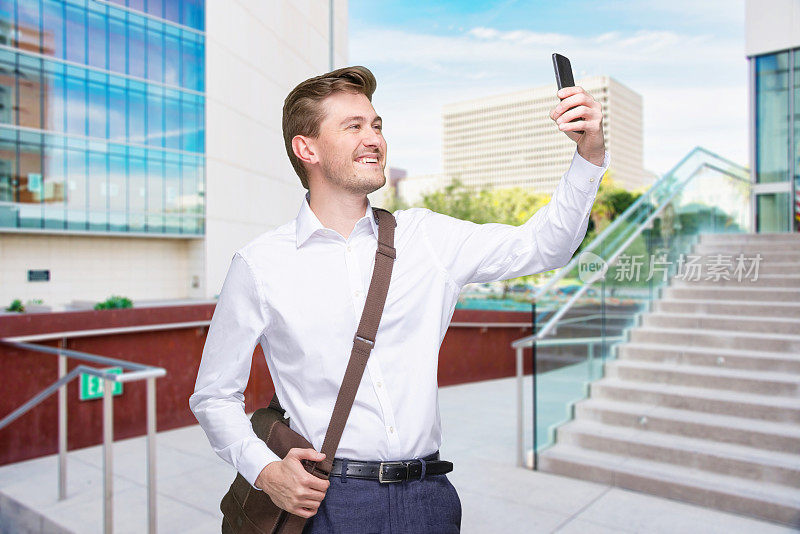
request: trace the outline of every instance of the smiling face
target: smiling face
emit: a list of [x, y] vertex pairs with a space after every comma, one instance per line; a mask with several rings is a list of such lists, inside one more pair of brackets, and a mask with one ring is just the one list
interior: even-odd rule
[[320, 126], [320, 134], [314, 142], [322, 173], [329, 184], [355, 194], [365, 195], [378, 189], [386, 183], [385, 170], [387, 145], [382, 133], [382, 120], [376, 113], [369, 99], [363, 93], [336, 92], [327, 97], [322, 103], [325, 113], [325, 117]]

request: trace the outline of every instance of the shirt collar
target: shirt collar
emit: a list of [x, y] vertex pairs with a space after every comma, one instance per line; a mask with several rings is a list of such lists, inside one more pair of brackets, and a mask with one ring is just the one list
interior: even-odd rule
[[[306, 191], [298, 214], [296, 218], [296, 245], [298, 249], [312, 234], [319, 230], [325, 228], [311, 209], [309, 204], [310, 192]], [[358, 228], [362, 220], [369, 218], [371, 229], [376, 238], [378, 237], [378, 227], [375, 221], [375, 217], [369, 200], [367, 197], [367, 207], [364, 216], [356, 222], [353, 232]]]

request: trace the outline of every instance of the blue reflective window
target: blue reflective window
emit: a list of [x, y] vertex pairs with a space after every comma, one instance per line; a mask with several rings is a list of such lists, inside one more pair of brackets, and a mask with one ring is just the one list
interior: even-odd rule
[[107, 112], [108, 108], [106, 87], [107, 83], [91, 80], [88, 85], [88, 100], [89, 104], [88, 117], [89, 128], [88, 135], [92, 137], [97, 137], [105, 139], [107, 136]]
[[163, 68], [163, 52], [164, 46], [163, 39], [163, 33], [164, 24], [152, 21], [148, 21], [147, 36], [147, 78], [149, 80], [161, 83], [164, 79]]
[[85, 80], [77, 78], [73, 76], [67, 76], [66, 81], [66, 91], [67, 133], [78, 135], [86, 135], [86, 99]]
[[169, 85], [180, 86], [181, 82], [180, 47], [180, 43], [179, 36], [167, 33], [164, 42], [164, 61], [165, 65], [164, 74], [164, 83]]
[[105, 153], [101, 153], [90, 151], [88, 156], [89, 162], [88, 206], [89, 210], [89, 230], [105, 230], [108, 222], [107, 207], [108, 197], [107, 158]]
[[145, 144], [146, 137], [145, 134], [145, 120], [146, 112], [144, 88], [139, 84], [134, 85], [132, 81], [128, 88], [128, 110], [127, 114], [128, 120], [128, 138], [129, 142], [140, 144]]
[[151, 146], [157, 146], [162, 147], [164, 142], [164, 105], [163, 88], [155, 86], [148, 86], [147, 91], [147, 144]]
[[16, 16], [15, 11], [15, 4], [14, 0], [0, 0], [0, 44], [8, 46], [14, 46], [14, 21]]
[[157, 232], [159, 233], [164, 231], [164, 169], [163, 152], [148, 150], [147, 167], [147, 212], [146, 223], [148, 232]]
[[13, 124], [16, 122], [15, 110], [16, 106], [16, 94], [15, 55], [0, 49], [0, 123]]
[[145, 66], [145, 39], [144, 18], [133, 15], [129, 15], [128, 20], [128, 51], [127, 55], [128, 65], [128, 74], [141, 78], [146, 77]]
[[88, 12], [88, 64], [97, 68], [103, 69], [107, 69], [107, 32], [106, 25], [107, 17], [101, 14], [94, 12]]
[[146, 0], [146, 9], [147, 13], [160, 18], [164, 18], [164, 0]]
[[[127, 73], [126, 44], [126, 32], [124, 19], [111, 16], [109, 16], [108, 23], [108, 50], [109, 70], [116, 72], [123, 73]], [[120, 13], [123, 17], [125, 15]]]
[[86, 11], [71, 5], [66, 5], [66, 59], [70, 61], [82, 64], [86, 64]]
[[788, 52], [756, 57], [756, 174], [758, 182], [776, 182], [788, 180], [789, 136], [789, 56]]
[[[15, 181], [16, 173], [16, 147], [17, 149], [16, 135], [12, 132], [4, 131], [4, 135], [0, 136], [0, 201], [9, 202], [15, 202], [17, 198]], [[16, 216], [11, 209], [0, 208], [0, 224], [7, 226], [17, 226]]]
[[124, 142], [127, 138], [126, 128], [127, 114], [126, 107], [127, 107], [124, 81], [120, 80], [116, 81], [112, 76], [112, 83], [109, 87], [109, 104], [108, 108], [109, 128], [109, 139], [118, 142]]
[[63, 205], [65, 198], [66, 168], [66, 155], [63, 147], [52, 146], [48, 146], [44, 153], [44, 183], [45, 189], [44, 202], [49, 203]]
[[85, 229], [86, 223], [86, 196], [87, 174], [86, 162], [87, 152], [84, 148], [71, 147], [67, 149], [67, 187], [66, 191], [67, 203], [67, 227], [77, 229]]
[[204, 75], [203, 63], [204, 57], [204, 49], [200, 38], [195, 34], [187, 31], [183, 31], [181, 41], [182, 75], [182, 79], [181, 86], [204, 93], [203, 81]]
[[[0, 209], [0, 226], [160, 232], [202, 233], [203, 229], [204, 133], [204, 34], [177, 26], [181, 24], [202, 30], [204, 17], [202, 0], [118, 0], [109, 2], [127, 6], [122, 10], [105, 2], [49, 0], [0, 0], [0, 43], [20, 51], [0, 50], [0, 199], [18, 204], [8, 210]], [[39, 52], [53, 60], [32, 56], [27, 51]]]
[[178, 23], [182, 22], [181, 21], [181, 4], [179, 0], [165, 0], [164, 5], [164, 19]]
[[64, 11], [65, 5], [63, 2], [55, 0], [43, 0], [43, 34], [42, 53], [51, 56], [64, 59], [66, 56], [64, 41], [65, 37], [64, 30], [64, 26], [65, 16]]
[[18, 111], [18, 125], [38, 129], [42, 127], [41, 103], [42, 99], [41, 60], [35, 58], [20, 56], [16, 70], [17, 78], [18, 99], [17, 103]]
[[144, 231], [144, 216], [146, 209], [146, 176], [144, 151], [131, 149], [128, 155], [129, 177], [128, 183], [129, 189], [128, 223], [130, 231]]
[[145, 11], [145, 0], [128, 0], [127, 2], [127, 6], [132, 9], [143, 12]]
[[65, 122], [66, 117], [65, 112], [65, 88], [63, 68], [60, 64], [45, 62], [46, 66], [45, 79], [44, 83], [45, 85], [46, 97], [44, 100], [44, 109], [45, 129], [57, 132], [64, 132], [66, 127]]
[[39, 1], [23, 1], [17, 3], [17, 27], [16, 46], [20, 49], [38, 53], [41, 49], [40, 44], [40, 24]]
[[204, 30], [204, 15], [203, 0], [182, 0], [182, 12], [181, 23], [186, 26], [201, 30]]
[[109, 227], [111, 231], [125, 231], [127, 228], [126, 213], [127, 189], [127, 180], [126, 159], [124, 155], [111, 153], [109, 156], [109, 193], [108, 197], [109, 203]]

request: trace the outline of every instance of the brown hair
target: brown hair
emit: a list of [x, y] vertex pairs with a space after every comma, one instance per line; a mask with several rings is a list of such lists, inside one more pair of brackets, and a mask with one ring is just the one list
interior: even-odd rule
[[322, 100], [336, 92], [363, 93], [370, 101], [377, 85], [376, 79], [370, 70], [362, 66], [351, 66], [338, 69], [303, 81], [292, 90], [286, 98], [283, 106], [282, 127], [286, 150], [290, 160], [304, 188], [309, 189], [307, 171], [302, 162], [294, 153], [292, 146], [292, 140], [297, 134], [314, 138], [319, 135], [321, 123], [325, 117]]

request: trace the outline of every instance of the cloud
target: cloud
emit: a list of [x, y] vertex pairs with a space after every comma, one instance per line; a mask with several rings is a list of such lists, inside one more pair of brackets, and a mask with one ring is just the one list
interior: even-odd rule
[[644, 97], [645, 167], [659, 173], [665, 172], [694, 146], [701, 145], [739, 163], [747, 164], [747, 73], [743, 47], [743, 34], [716, 34], [711, 31], [696, 33], [659, 29], [613, 30], [595, 34], [569, 34], [518, 29], [506, 30], [480, 25], [449, 35], [380, 27], [353, 30], [350, 37], [350, 63], [366, 65], [374, 71], [379, 82], [374, 102], [384, 118], [391, 165], [407, 168], [412, 175], [441, 172], [441, 106], [446, 103], [503, 93], [555, 83], [550, 56], [555, 50], [571, 58], [576, 78], [592, 75], [610, 75]]

